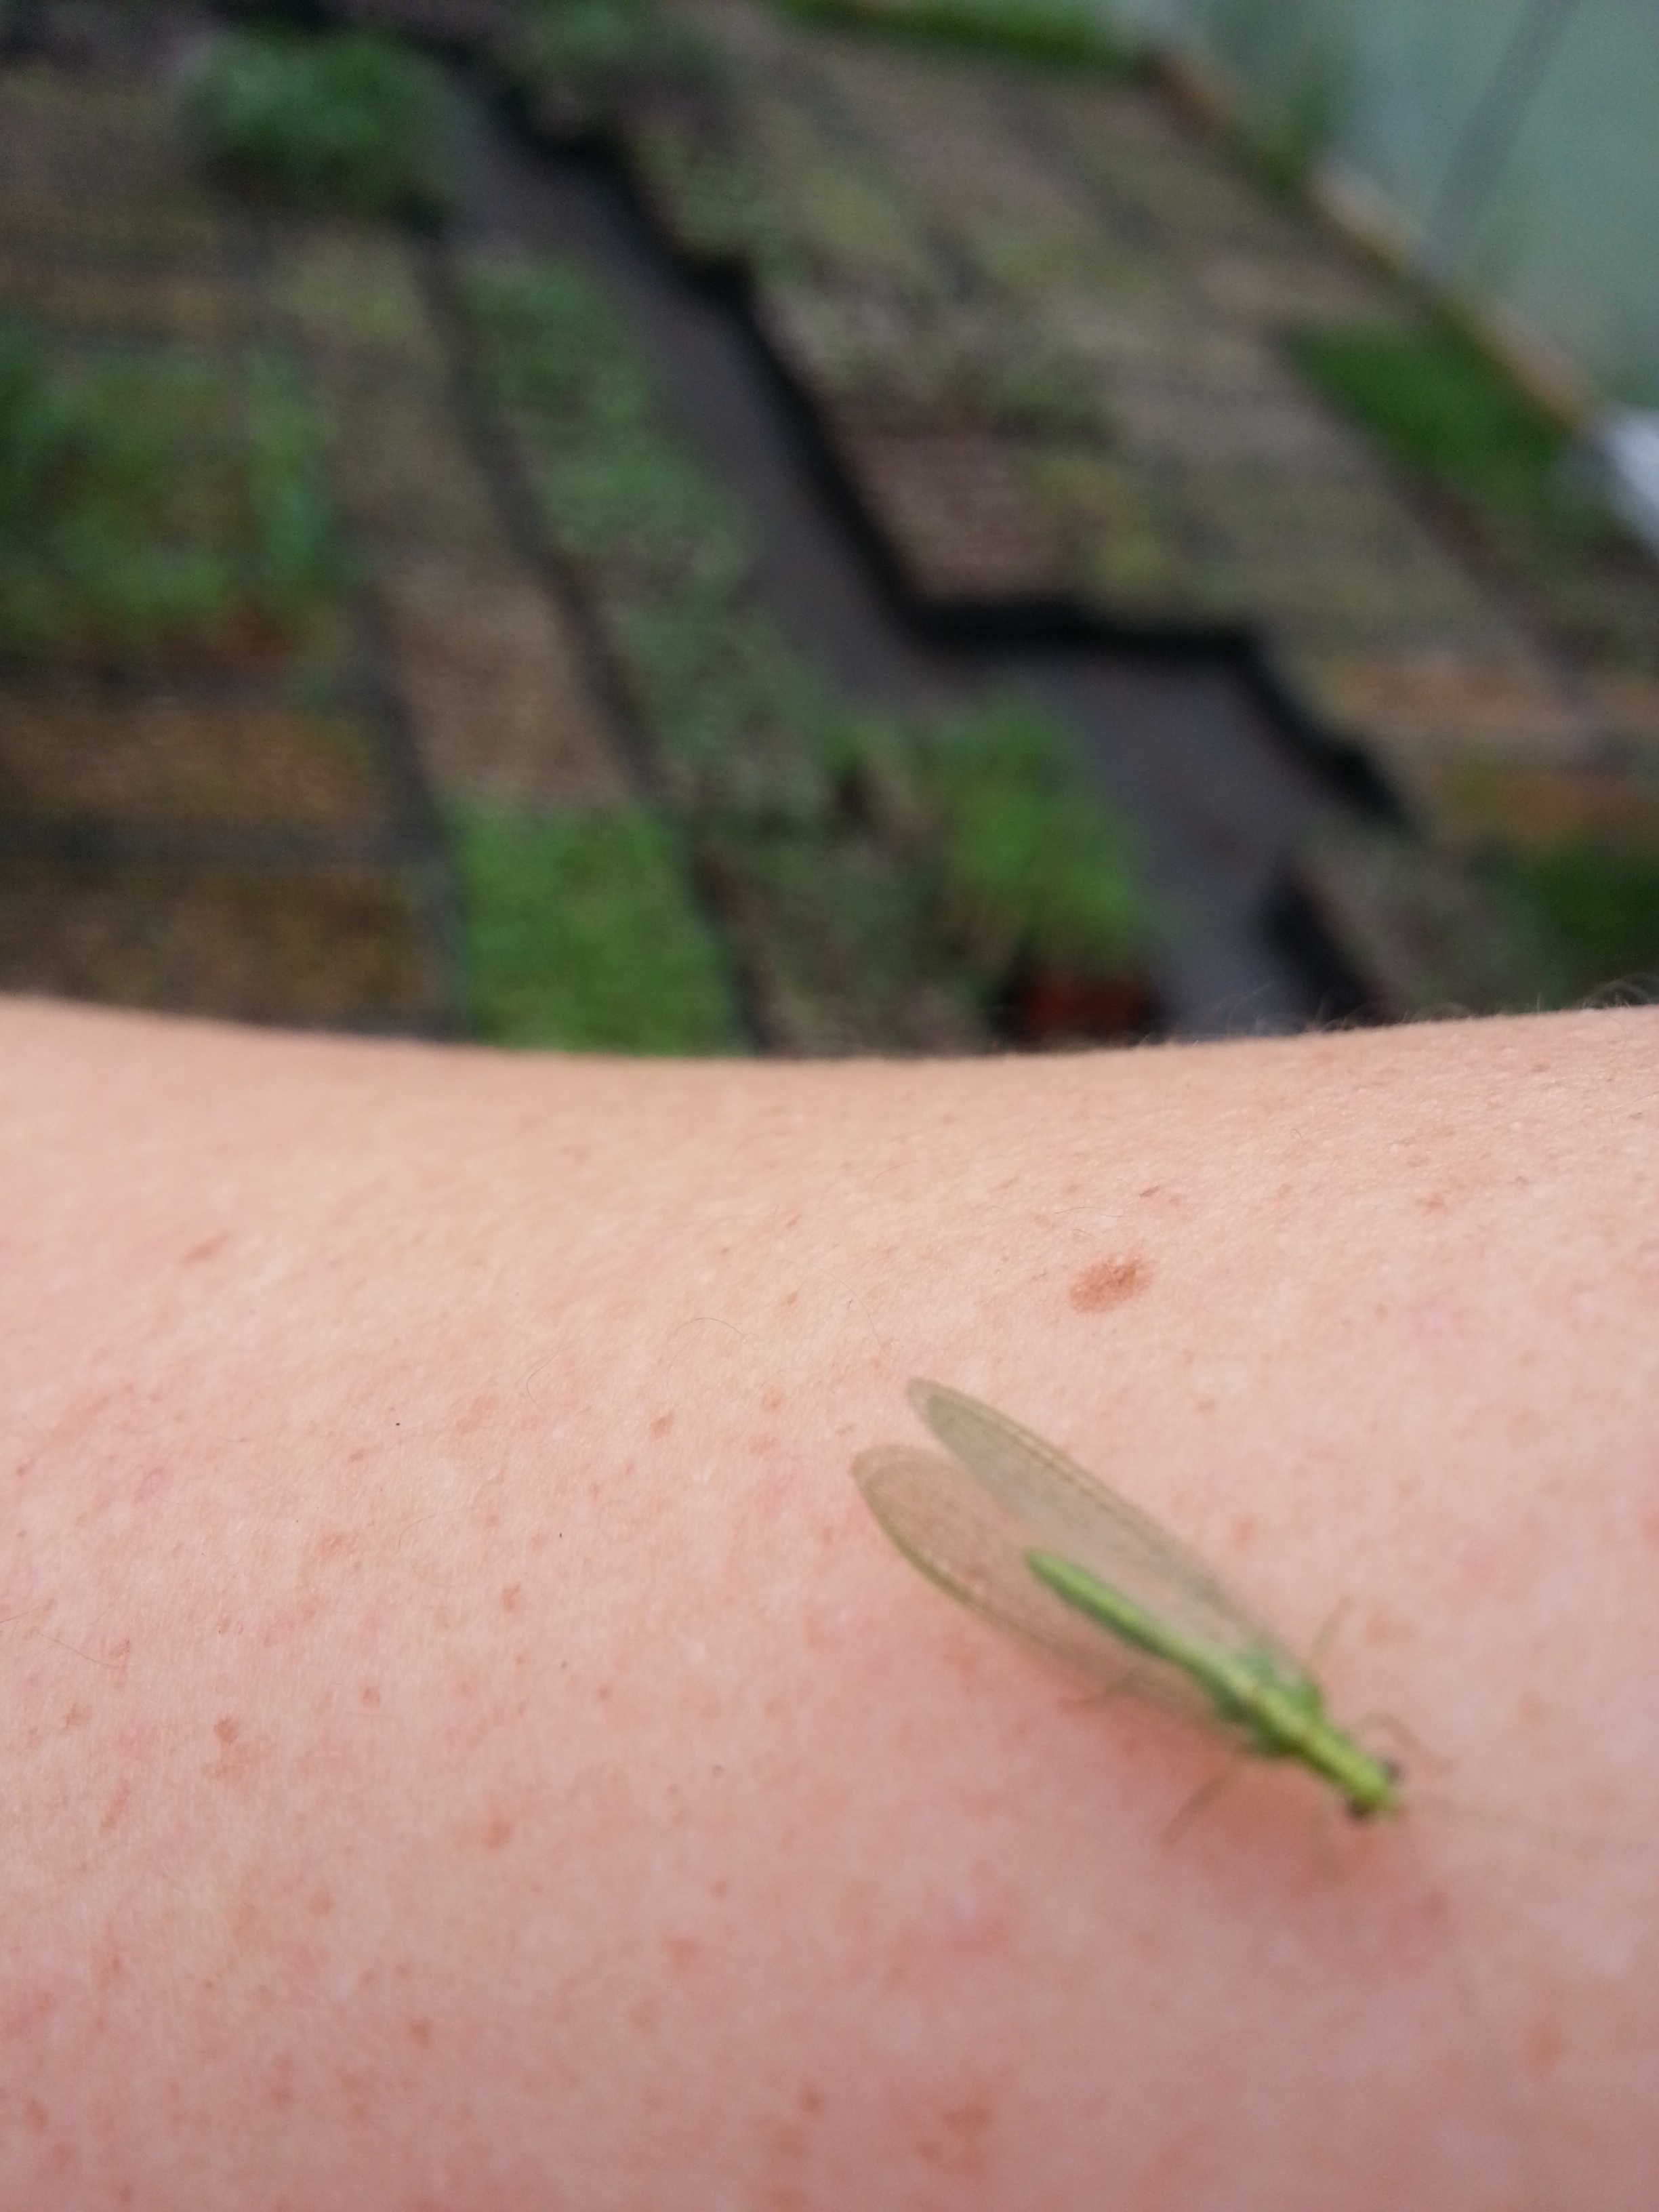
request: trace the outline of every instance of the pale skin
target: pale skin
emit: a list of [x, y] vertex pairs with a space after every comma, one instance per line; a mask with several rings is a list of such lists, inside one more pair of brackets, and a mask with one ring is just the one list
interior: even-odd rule
[[[1659, 2200], [1659, 1019], [1645, 1011], [988, 1065], [674, 1067], [254, 1035], [13, 1001], [0, 1004], [0, 2203], [142, 2208], [998, 2208], [1461, 2212]], [[848, 1471], [860, 1449], [923, 1439], [903, 1395], [912, 1374], [943, 1378], [1030, 1424], [1176, 1532], [1301, 1650], [1341, 1606], [1318, 1671], [1345, 1726], [1382, 1711], [1405, 1723], [1406, 1812], [1355, 1824], [1297, 1770], [1251, 1763], [1172, 1843], [1164, 1832], [1218, 1761], [1205, 1735], [1129, 1698], [1095, 1704], [926, 1584], [873, 1525]]]

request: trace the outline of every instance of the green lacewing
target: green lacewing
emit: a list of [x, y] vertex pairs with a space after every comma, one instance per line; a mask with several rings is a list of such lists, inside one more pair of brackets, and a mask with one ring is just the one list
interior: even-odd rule
[[986, 1405], [943, 1385], [919, 1380], [909, 1384], [910, 1402], [951, 1457], [891, 1447], [861, 1454], [853, 1471], [871, 1510], [900, 1550], [928, 1577], [970, 1608], [1100, 1688], [1138, 1687], [1218, 1723], [1249, 1756], [1297, 1760], [1336, 1790], [1357, 1818], [1393, 1812], [1401, 1805], [1399, 1774], [1328, 1717], [1323, 1691], [1312, 1673], [1189, 1549], [1054, 1447]]

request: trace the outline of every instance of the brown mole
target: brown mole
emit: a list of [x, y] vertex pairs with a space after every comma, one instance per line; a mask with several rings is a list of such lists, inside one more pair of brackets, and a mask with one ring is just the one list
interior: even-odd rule
[[1150, 1279], [1150, 1267], [1138, 1255], [1115, 1256], [1087, 1267], [1073, 1277], [1068, 1287], [1068, 1299], [1073, 1310], [1080, 1312], [1101, 1312], [1139, 1293]]

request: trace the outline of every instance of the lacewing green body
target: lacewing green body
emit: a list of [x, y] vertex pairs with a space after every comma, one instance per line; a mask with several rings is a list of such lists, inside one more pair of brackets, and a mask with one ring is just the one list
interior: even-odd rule
[[917, 1380], [908, 1389], [912, 1404], [951, 1457], [894, 1447], [860, 1455], [854, 1472], [870, 1508], [894, 1542], [928, 1577], [971, 1608], [1094, 1684], [1111, 1690], [1135, 1686], [1218, 1723], [1249, 1755], [1297, 1760], [1336, 1790], [1357, 1817], [1395, 1811], [1401, 1802], [1398, 1774], [1328, 1718], [1320, 1683], [1280, 1639], [1237, 1600], [1194, 1553], [1054, 1448], [987, 1406], [941, 1385]]

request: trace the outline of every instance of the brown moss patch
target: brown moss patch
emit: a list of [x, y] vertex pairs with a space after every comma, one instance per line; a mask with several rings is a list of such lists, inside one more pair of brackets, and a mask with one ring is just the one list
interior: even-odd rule
[[64, 76], [45, 68], [28, 68], [0, 80], [0, 239], [27, 246], [195, 256], [223, 248], [227, 234], [223, 216], [191, 178], [168, 94], [161, 88]]
[[497, 568], [511, 562], [511, 548], [483, 478], [459, 434], [440, 390], [381, 377], [341, 377], [324, 369], [317, 380], [318, 400], [328, 422], [331, 486], [356, 532], [377, 556], [395, 557], [399, 552], [441, 551], [452, 559]]
[[1016, 453], [1000, 441], [979, 435], [900, 437], [852, 434], [839, 441], [864, 502], [890, 544], [910, 588], [920, 598], [938, 602], [1038, 597], [1061, 588], [1065, 580], [1055, 538], [1027, 487]]
[[91, 684], [0, 694], [0, 811], [42, 822], [94, 817], [147, 825], [371, 829], [390, 823], [392, 805], [374, 733], [365, 724], [342, 714], [307, 714], [277, 705], [204, 703], [167, 696], [121, 700]]
[[435, 557], [398, 565], [382, 577], [380, 589], [399, 678], [428, 775], [443, 792], [498, 804], [545, 808], [617, 804], [627, 795], [620, 763], [583, 677], [575, 640], [544, 589], [514, 571], [483, 575]]
[[443, 976], [422, 922], [416, 885], [393, 874], [344, 866], [255, 872], [222, 866], [143, 864], [94, 866], [16, 857], [0, 861], [0, 989], [274, 1024], [424, 1030], [443, 1026], [447, 1011]]
[[271, 296], [296, 337], [307, 344], [367, 356], [432, 380], [442, 377], [442, 353], [428, 314], [411, 249], [395, 237], [350, 226], [329, 226], [291, 234], [279, 244], [270, 283]]
[[60, 331], [185, 343], [210, 348], [234, 343], [249, 333], [247, 302], [237, 289], [216, 275], [177, 270], [137, 270], [41, 260], [26, 252], [0, 248], [0, 309], [30, 318]]

